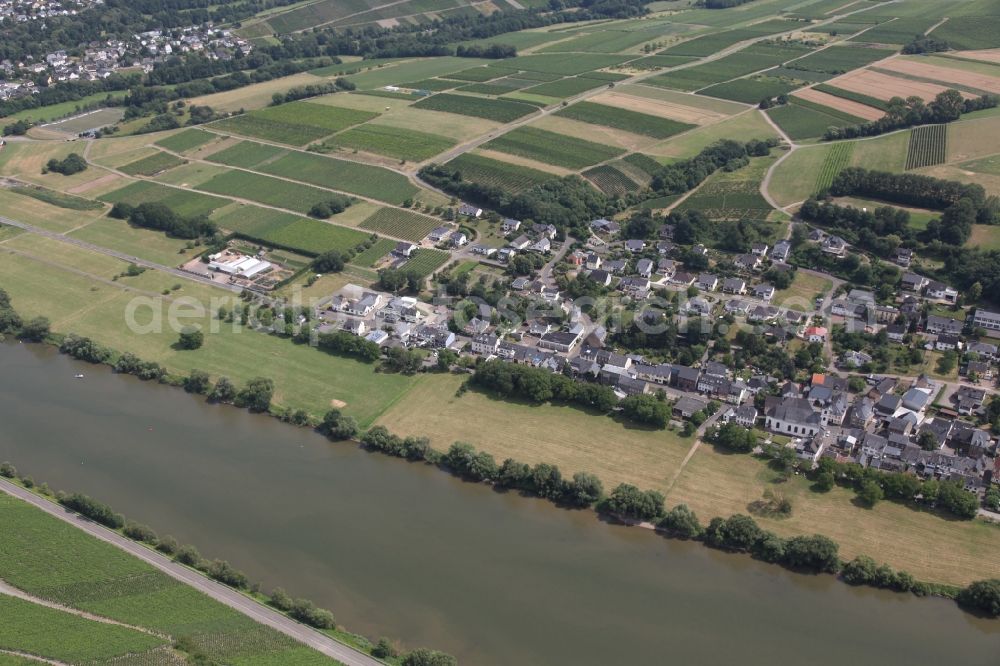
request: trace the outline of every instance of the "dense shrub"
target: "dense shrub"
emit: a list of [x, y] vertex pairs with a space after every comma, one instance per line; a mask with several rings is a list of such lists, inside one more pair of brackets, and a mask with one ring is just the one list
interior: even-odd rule
[[107, 505], [82, 494], [74, 493], [60, 498], [59, 502], [66, 507], [109, 528], [118, 529], [124, 526], [125, 520], [121, 514], [116, 513]]

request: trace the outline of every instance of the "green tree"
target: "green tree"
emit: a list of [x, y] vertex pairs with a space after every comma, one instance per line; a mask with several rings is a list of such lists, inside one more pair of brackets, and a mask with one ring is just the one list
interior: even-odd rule
[[965, 607], [984, 614], [990, 617], [1000, 617], [1000, 579], [990, 579], [974, 582], [960, 592], [956, 598], [959, 604]]
[[401, 666], [457, 666], [457, 660], [448, 654], [437, 651], [424, 648], [419, 648], [410, 652], [404, 656], [401, 662]]
[[235, 387], [229, 378], [223, 376], [218, 379], [208, 397], [212, 402], [231, 403], [235, 400], [237, 392]]
[[210, 377], [208, 373], [197, 369], [192, 369], [188, 377], [184, 378], [183, 386], [185, 390], [190, 393], [205, 394], [209, 391], [211, 385], [210, 381]]
[[870, 479], [863, 481], [857, 492], [857, 498], [860, 504], [868, 508], [872, 508], [884, 497], [884, 493], [880, 485], [874, 480]]
[[701, 525], [695, 513], [685, 504], [679, 504], [671, 509], [660, 522], [658, 526], [662, 529], [675, 536], [691, 539], [697, 539], [704, 533], [704, 529]]
[[236, 405], [247, 408], [253, 412], [265, 412], [269, 409], [274, 390], [274, 384], [272, 379], [261, 377], [256, 377], [249, 380], [242, 390], [236, 395]]
[[35, 342], [40, 342], [49, 336], [50, 328], [50, 323], [48, 319], [44, 317], [36, 317], [23, 324], [20, 331], [20, 337], [28, 341]]
[[651, 490], [643, 491], [632, 485], [623, 483], [615, 488], [604, 503], [604, 509], [617, 516], [643, 521], [657, 520], [663, 513], [663, 508], [664, 497], [660, 492]]
[[815, 489], [821, 492], [828, 492], [835, 486], [835, 479], [834, 474], [830, 471], [822, 471], [817, 475], [815, 483]]
[[178, 348], [188, 350], [192, 350], [200, 348], [204, 342], [204, 334], [202, 330], [198, 328], [189, 327], [182, 330], [179, 335], [178, 344]]
[[343, 270], [345, 263], [343, 256], [338, 250], [330, 250], [318, 256], [313, 262], [313, 270], [318, 273], [330, 273], [339, 272]]

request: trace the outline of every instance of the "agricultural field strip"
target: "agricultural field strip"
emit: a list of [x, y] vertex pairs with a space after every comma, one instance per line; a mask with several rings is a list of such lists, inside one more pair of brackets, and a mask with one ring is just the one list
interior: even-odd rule
[[[318, 185], [311, 183], [306, 183], [290, 178], [269, 173], [259, 172], [252, 169], [230, 166], [226, 168], [236, 171], [244, 171], [258, 175], [325, 190], [334, 193], [370, 202], [381, 207], [389, 207], [409, 211], [403, 207], [365, 196]], [[241, 198], [237, 196], [212, 193], [212, 195], [284, 212], [300, 216], [302, 212], [262, 203], [254, 200]], [[313, 155], [307, 151], [295, 149], [281, 144], [255, 140], [266, 145], [282, 148], [291, 152], [300, 152]], [[347, 229], [357, 229], [354, 227], [338, 223], [335, 216], [324, 221], [329, 224]], [[153, 182], [185, 192], [190, 192], [190, 189], [157, 181]], [[189, 162], [213, 165], [218, 165], [205, 159], [186, 158]], [[400, 237], [395, 240], [406, 240]]]
[[189, 600], [195, 597], [200, 607], [194, 610], [202, 613], [217, 604], [228, 609], [221, 619], [229, 622], [228, 614], [233, 613], [241, 620], [255, 625], [266, 631], [274, 631], [349, 666], [378, 666], [382, 663], [328, 636], [290, 619], [236, 591], [172, 561], [159, 553], [119, 535], [96, 523], [66, 512], [63, 508], [37, 496], [5, 480], [0, 479], [0, 491], [8, 494], [43, 512], [48, 520], [53, 520], [79, 531], [78, 537], [86, 541], [91, 556], [101, 549], [117, 549], [118, 561], [128, 559], [128, 566], [140, 574], [156, 574], [176, 583], [175, 587], [183, 595], [182, 600]]
[[[689, 68], [721, 59], [753, 44], [796, 32], [802, 28], [798, 26], [785, 32], [764, 35], [741, 41], [707, 56], [664, 69], [642, 72], [615, 84], [617, 85], [636, 84], [655, 76]], [[533, 114], [506, 124], [487, 134], [460, 144], [449, 151], [438, 156], [437, 163], [445, 163], [464, 153], [474, 150], [490, 140], [498, 138], [513, 130], [567, 107], [559, 105], [552, 107], [540, 109], [540, 114]], [[892, 0], [882, 2], [826, 18], [811, 25], [812, 29], [841, 20], [845, 17], [864, 12], [892, 4]], [[569, 105], [586, 100], [604, 92], [606, 88], [603, 87], [584, 92], [562, 101]], [[816, 53], [826, 46], [811, 52]], [[646, 56], [642, 54], [632, 60]]]

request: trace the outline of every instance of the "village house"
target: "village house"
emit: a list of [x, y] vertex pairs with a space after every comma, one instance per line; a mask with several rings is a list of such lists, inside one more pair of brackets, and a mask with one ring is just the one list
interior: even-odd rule
[[756, 256], [763, 258], [767, 256], [769, 250], [769, 246], [765, 243], [760, 242], [752, 243], [751, 249], [751, 253]]
[[718, 277], [712, 274], [704, 273], [698, 276], [696, 284], [699, 289], [705, 291], [715, 291], [719, 283]]
[[483, 211], [481, 208], [470, 204], [461, 204], [458, 209], [458, 215], [474, 218], [478, 218], [482, 215]]
[[952, 318], [943, 317], [931, 314], [927, 316], [925, 331], [932, 334], [941, 335], [951, 335], [956, 336], [960, 334], [963, 328], [963, 322]]
[[787, 240], [782, 240], [777, 242], [771, 252], [771, 259], [775, 262], [786, 262], [791, 250], [791, 245]]
[[398, 242], [393, 251], [396, 256], [403, 258], [410, 258], [418, 248], [418, 246], [412, 243], [406, 242]]
[[913, 258], [913, 249], [901, 247], [897, 249], [895, 256], [895, 262], [902, 267], [909, 267]]
[[756, 285], [753, 290], [753, 294], [755, 298], [762, 300], [766, 302], [770, 302], [775, 294], [775, 289], [773, 285], [762, 283], [763, 284]]
[[640, 239], [631, 239], [625, 241], [625, 247], [629, 252], [636, 253], [641, 252], [645, 249], [646, 245], [645, 241]]
[[761, 264], [761, 257], [753, 254], [740, 254], [734, 258], [734, 264], [738, 269], [746, 271], [752, 271], [757, 269]]
[[910, 272], [905, 272], [901, 278], [900, 285], [902, 289], [913, 292], [920, 292], [927, 286], [930, 281], [926, 277]]
[[847, 248], [847, 244], [845, 240], [838, 236], [833, 235], [827, 237], [822, 241], [821, 250], [825, 253], [833, 255], [833, 256], [842, 257], [846, 254]]
[[725, 293], [739, 295], [746, 293], [746, 281], [740, 278], [728, 278], [723, 282], [722, 291]]
[[652, 275], [653, 269], [653, 263], [650, 259], [642, 258], [636, 264], [636, 273], [643, 278], [648, 278]]
[[515, 219], [509, 218], [504, 218], [501, 223], [501, 228], [504, 235], [517, 231], [521, 225], [521, 221]]
[[972, 317], [972, 321], [973, 327], [989, 330], [1000, 331], [1000, 314], [986, 310], [978, 307]]

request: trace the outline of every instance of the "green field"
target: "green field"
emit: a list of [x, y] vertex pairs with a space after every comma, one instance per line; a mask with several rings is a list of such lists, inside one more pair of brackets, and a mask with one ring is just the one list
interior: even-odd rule
[[206, 192], [240, 198], [305, 214], [316, 204], [330, 200], [337, 195], [328, 191], [299, 183], [245, 171], [233, 170], [218, 175], [204, 183], [198, 185], [198, 189]]
[[456, 143], [451, 139], [438, 135], [419, 131], [368, 123], [342, 132], [327, 140], [324, 144], [374, 153], [398, 159], [419, 162], [430, 158], [452, 147]]
[[266, 108], [212, 123], [213, 128], [272, 141], [300, 146], [376, 117], [378, 113], [301, 101]]
[[219, 212], [211, 218], [222, 228], [250, 236], [261, 237], [275, 230], [291, 224], [299, 219], [298, 215], [272, 209], [246, 204], [235, 204]]
[[602, 165], [584, 172], [583, 175], [603, 192], [612, 196], [622, 196], [639, 190], [639, 184], [635, 182], [620, 170], [610, 165]]
[[900, 17], [895, 20], [883, 23], [866, 32], [857, 39], [861, 41], [878, 44], [905, 44], [913, 40], [914, 36], [925, 33], [929, 28], [938, 23], [940, 19], [936, 17]]
[[101, 210], [105, 207], [99, 202], [35, 185], [8, 187], [8, 191], [35, 199], [63, 209], [85, 211]]
[[157, 153], [122, 166], [118, 170], [132, 176], [153, 176], [159, 173], [181, 165], [186, 163], [186, 160], [180, 159], [169, 153], [163, 152], [157, 152]]
[[564, 98], [571, 97], [592, 89], [607, 85], [604, 81], [579, 77], [570, 77], [554, 81], [543, 83], [526, 89], [525, 92], [558, 98]]
[[837, 114], [832, 110], [821, 111], [818, 105], [814, 109], [804, 100], [793, 99], [788, 104], [772, 108], [767, 111], [772, 120], [780, 127], [794, 140], [812, 138], [822, 136], [829, 127], [842, 127], [863, 122], [861, 119], [848, 120], [845, 115]]
[[556, 115], [591, 124], [600, 125], [644, 135], [659, 139], [664, 139], [692, 128], [696, 126], [642, 113], [621, 109], [601, 104], [585, 101], [574, 104], [559, 111]]
[[[217, 602], [105, 542], [95, 538], [7, 494], [0, 496], [0, 523], [4, 537], [0, 546], [0, 579], [36, 597], [174, 638], [186, 636], [213, 661], [241, 666], [284, 663], [293, 666], [330, 665], [333, 661]], [[167, 654], [148, 653], [166, 641], [135, 630], [82, 618], [68, 613], [0, 595], [0, 645], [32, 652], [67, 663], [79, 664], [101, 662], [117, 656], [123, 664], [176, 664]], [[129, 658], [122, 656], [129, 651], [142, 654]]]
[[910, 170], [945, 163], [947, 153], [947, 139], [948, 125], [927, 125], [914, 128], [911, 132], [908, 146], [905, 169]]
[[482, 118], [499, 122], [507, 123], [535, 112], [536, 108], [526, 104], [509, 100], [492, 99], [447, 93], [438, 93], [414, 103], [413, 107], [428, 110], [445, 112]]
[[435, 78], [430, 78], [408, 83], [400, 84], [400, 87], [415, 90], [423, 90], [439, 92], [452, 89], [459, 85], [459, 82]]
[[823, 163], [822, 170], [817, 178], [815, 188], [818, 193], [828, 189], [838, 174], [845, 168], [849, 167], [855, 144], [850, 142], [837, 142], [827, 154]]
[[135, 206], [147, 202], [157, 202], [162, 203], [180, 215], [189, 216], [208, 215], [214, 210], [227, 204], [228, 200], [191, 191], [187, 191], [163, 185], [149, 181], [135, 181], [124, 187], [99, 197], [102, 202], [113, 203], [124, 202]]
[[772, 99], [780, 95], [788, 93], [803, 85], [799, 82], [783, 78], [759, 76], [760, 77], [743, 78], [711, 86], [702, 90], [698, 94], [736, 101], [751, 104], [756, 104], [765, 99]]
[[432, 230], [441, 224], [440, 220], [404, 209], [394, 208], [381, 208], [376, 211], [358, 226], [361, 228], [412, 241], [419, 242]]
[[292, 152], [287, 155], [261, 166], [260, 171], [293, 179], [398, 205], [418, 194], [418, 189], [404, 175], [379, 167], [356, 163], [304, 152]]
[[156, 142], [155, 144], [174, 152], [184, 153], [200, 147], [216, 139], [217, 135], [205, 131], [200, 129], [190, 128], [164, 138]]
[[686, 41], [659, 52], [665, 55], [678, 55], [703, 57], [708, 56], [742, 41], [765, 35], [788, 31], [799, 27], [795, 22], [780, 20], [773, 20], [756, 24], [748, 27], [705, 35]]
[[886, 49], [878, 49], [855, 45], [833, 46], [796, 60], [785, 66], [789, 68], [833, 74], [841, 74], [867, 65], [892, 55], [894, 51]]
[[189, 251], [185, 251], [187, 241], [170, 237], [157, 231], [130, 226], [127, 221], [106, 217], [102, 217], [69, 233], [69, 237], [121, 252], [127, 255], [141, 258], [168, 266], [176, 266], [202, 250], [198, 248]]
[[266, 144], [249, 141], [243, 141], [212, 154], [205, 158], [209, 161], [231, 166], [248, 169], [252, 169], [265, 161], [271, 160], [287, 153], [286, 149]]
[[351, 264], [366, 268], [371, 268], [381, 259], [390, 253], [396, 247], [396, 241], [389, 239], [381, 238], [376, 241], [368, 248], [353, 257]]
[[290, 224], [276, 228], [258, 237], [262, 242], [308, 255], [314, 256], [330, 250], [346, 251], [355, 248], [370, 237], [369, 235], [354, 229], [337, 226], [329, 223], [309, 218], [299, 218]]
[[770, 68], [807, 53], [810, 49], [797, 44], [778, 44], [762, 43], [751, 45], [737, 52], [715, 61], [700, 65], [655, 76], [645, 80], [646, 84], [688, 91], [693, 91], [758, 71]]
[[99, 663], [131, 654], [140, 655], [144, 658], [156, 658], [149, 652], [166, 645], [166, 641], [142, 632], [117, 625], [104, 623], [14, 597], [0, 594], [0, 615], [4, 620], [0, 625], [0, 649], [21, 652], [72, 664]]
[[450, 253], [444, 251], [433, 249], [418, 249], [413, 257], [403, 264], [402, 269], [408, 271], [413, 271], [420, 275], [425, 277], [429, 275], [449, 261], [451, 257]]
[[1000, 47], [1000, 13], [994, 5], [990, 16], [962, 17], [953, 17], [932, 31], [931, 36], [946, 41], [952, 49], [964, 50], [977, 49], [988, 49]]
[[519, 156], [545, 163], [572, 169], [579, 169], [617, 157], [623, 153], [622, 149], [528, 126], [523, 126], [483, 145], [483, 148]]
[[503, 75], [496, 70], [485, 67], [474, 67], [445, 75], [446, 78], [459, 81], [478, 82], [485, 82]]
[[654, 159], [646, 155], [639, 153], [633, 153], [623, 158], [624, 161], [643, 172], [649, 176], [654, 176], [662, 171], [663, 166]]
[[532, 71], [569, 76], [577, 75], [619, 64], [629, 59], [629, 56], [586, 53], [575, 53], [573, 54], [538, 54], [522, 56], [502, 61], [497, 67], [509, 70]]
[[[0, 280], [20, 314], [26, 317], [48, 316], [56, 332], [72, 332], [89, 337], [123, 352], [131, 352], [145, 360], [156, 361], [173, 373], [186, 375], [193, 368], [204, 370], [214, 377], [227, 376], [240, 386], [250, 378], [263, 375], [274, 379], [276, 386], [275, 403], [294, 409], [302, 409], [319, 418], [330, 408], [331, 399], [345, 402], [344, 412], [354, 416], [364, 428], [413, 383], [414, 378], [396, 374], [375, 373], [374, 366], [353, 359], [324, 353], [308, 345], [295, 345], [289, 340], [244, 329], [236, 331], [225, 325], [219, 333], [208, 336], [203, 347], [197, 350], [176, 351], [177, 334], [168, 326], [163, 331], [137, 336], [127, 328], [123, 312], [136, 293], [126, 289], [140, 289], [155, 293], [170, 289], [178, 282], [177, 277], [150, 270], [135, 278], [113, 283], [107, 281], [127, 268], [127, 263], [32, 234], [23, 234], [4, 243], [19, 243], [18, 248], [46, 258], [42, 261], [21, 255], [4, 254], [0, 266]], [[225, 291], [183, 280], [182, 289], [162, 299], [164, 309], [172, 297], [191, 296], [206, 304], [213, 298], [233, 297]], [[207, 328], [212, 322], [207, 315], [201, 324]], [[1, 553], [7, 540], [0, 540]], [[0, 575], [13, 585], [17, 582]], [[78, 271], [95, 275], [93, 279]]]
[[465, 153], [448, 162], [448, 166], [460, 171], [464, 180], [494, 187], [498, 187], [512, 193], [521, 192], [541, 183], [556, 178], [553, 174], [522, 166], [499, 161], [471, 153]]

